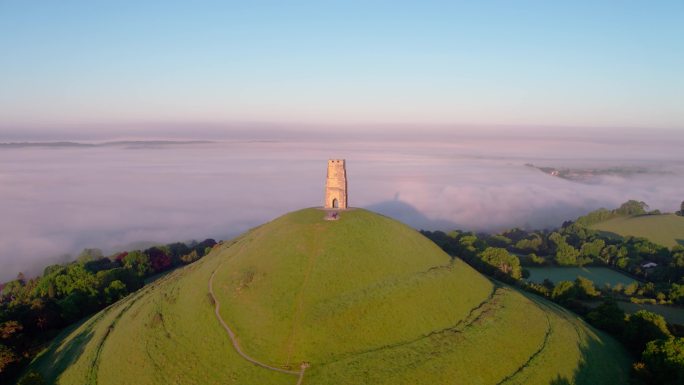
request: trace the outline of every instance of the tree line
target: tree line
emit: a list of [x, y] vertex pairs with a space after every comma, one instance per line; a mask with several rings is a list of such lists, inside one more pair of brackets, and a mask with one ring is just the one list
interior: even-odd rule
[[[420, 231], [453, 257], [459, 257], [484, 274], [547, 298], [583, 316], [589, 323], [615, 336], [639, 359], [633, 365], [633, 381], [638, 384], [684, 384], [684, 326], [667, 323], [661, 315], [642, 310], [628, 316], [616, 303], [616, 299], [627, 299], [637, 303], [684, 304], [684, 247], [678, 245], [670, 249], [641, 238], [608, 236], [590, 229], [590, 225], [616, 216], [658, 214], [657, 212], [648, 212], [645, 202], [629, 201], [614, 210], [600, 209], [573, 221], [565, 222], [559, 229], [528, 231], [516, 228], [497, 234], [484, 234], [455, 230], [447, 233], [440, 231]], [[589, 279], [582, 277], [569, 281], [535, 283], [525, 280], [530, 274], [524, 267], [545, 266], [607, 266], [625, 273], [639, 280], [627, 285], [606, 285], [599, 288]], [[658, 267], [644, 268], [646, 262], [656, 263]], [[586, 304], [597, 302], [602, 304], [593, 308]]]
[[[0, 382], [4, 383], [15, 377], [45, 345], [65, 327], [102, 309], [144, 286], [145, 280], [180, 266], [189, 264], [205, 256], [217, 243], [211, 238], [200, 242], [172, 243], [143, 250], [133, 250], [106, 256], [98, 249], [85, 249], [74, 262], [47, 266], [41, 276], [29, 278], [20, 272], [15, 280], [0, 284]], [[40, 379], [32, 374], [20, 381], [27, 383], [40, 383]]]

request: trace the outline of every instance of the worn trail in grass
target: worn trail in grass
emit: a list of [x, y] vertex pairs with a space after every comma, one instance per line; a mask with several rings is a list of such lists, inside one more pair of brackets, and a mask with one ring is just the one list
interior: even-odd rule
[[[590, 328], [575, 316], [544, 300], [490, 282], [459, 259], [452, 260], [442, 250], [414, 230], [388, 218], [359, 209], [342, 212], [339, 221], [324, 221], [321, 210], [307, 209], [285, 215], [218, 247], [197, 263], [171, 273], [74, 328], [64, 332], [31, 366], [58, 384], [83, 385], [93, 378], [103, 385], [203, 384], [276, 385], [323, 385], [327, 384], [364, 385], [443, 383], [494, 384], [548, 384], [552, 381], [574, 384], [610, 384], [626, 381], [629, 365], [625, 351], [610, 338]], [[308, 369], [299, 366], [304, 362], [312, 364]]]
[[243, 352], [235, 335], [220, 314], [220, 304], [215, 297], [213, 289], [213, 281], [216, 270], [210, 277], [208, 286], [210, 295], [215, 305], [215, 314], [218, 320], [227, 333], [236, 352], [243, 358], [249, 362], [266, 369], [288, 374], [297, 375], [299, 378], [297, 383], [300, 384], [304, 376], [307, 365], [303, 363], [299, 371], [286, 370], [281, 368], [271, 366], [261, 362], [247, 355]]

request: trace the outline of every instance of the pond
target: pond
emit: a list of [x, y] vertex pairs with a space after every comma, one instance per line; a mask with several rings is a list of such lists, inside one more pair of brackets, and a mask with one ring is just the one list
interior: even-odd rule
[[578, 276], [582, 276], [593, 281], [596, 286], [600, 287], [607, 283], [613, 286], [619, 283], [626, 285], [636, 280], [632, 278], [606, 267], [525, 267], [530, 273], [529, 281], [540, 283], [547, 278], [555, 283], [562, 281], [574, 281]]

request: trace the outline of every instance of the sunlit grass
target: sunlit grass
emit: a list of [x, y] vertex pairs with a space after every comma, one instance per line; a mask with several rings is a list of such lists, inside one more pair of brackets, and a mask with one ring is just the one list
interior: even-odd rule
[[684, 244], [684, 217], [670, 214], [664, 215], [646, 215], [627, 217], [621, 217], [602, 222], [591, 226], [594, 229], [624, 236], [633, 236], [646, 238], [655, 243], [670, 247], [680, 244]]
[[274, 366], [297, 368], [302, 361], [310, 362], [303, 384], [439, 384], [446, 383], [493, 384], [502, 383], [547, 384], [557, 378], [580, 384], [605, 384], [624, 379], [629, 368], [624, 351], [613, 340], [590, 329], [575, 316], [543, 300], [491, 282], [458, 259], [453, 260], [416, 231], [390, 219], [362, 210], [343, 211], [340, 221], [323, 221], [323, 212], [314, 208], [288, 214], [221, 246], [200, 261], [165, 276], [58, 337], [50, 349], [35, 360], [31, 367], [59, 384], [147, 385], [158, 384], [296, 384], [297, 376], [270, 371], [247, 362], [235, 352], [228, 337], [215, 318], [208, 290], [209, 277], [216, 270], [213, 287], [224, 319], [234, 329], [243, 349], [252, 357]]

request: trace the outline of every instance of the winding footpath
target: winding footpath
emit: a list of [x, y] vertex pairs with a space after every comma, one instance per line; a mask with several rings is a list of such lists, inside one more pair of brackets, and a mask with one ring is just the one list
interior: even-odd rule
[[216, 272], [221, 266], [220, 264], [212, 274], [209, 280], [208, 285], [209, 293], [215, 305], [215, 314], [219, 322], [227, 333], [236, 352], [243, 358], [249, 362], [260, 367], [286, 374], [297, 375], [298, 377], [297, 385], [301, 385], [303, 383], [303, 379], [306, 369], [310, 366], [306, 363], [302, 363], [299, 371], [293, 371], [271, 366], [265, 363], [259, 361], [251, 357], [244, 352], [242, 350], [235, 334], [220, 315], [220, 304], [213, 291], [213, 280]]

